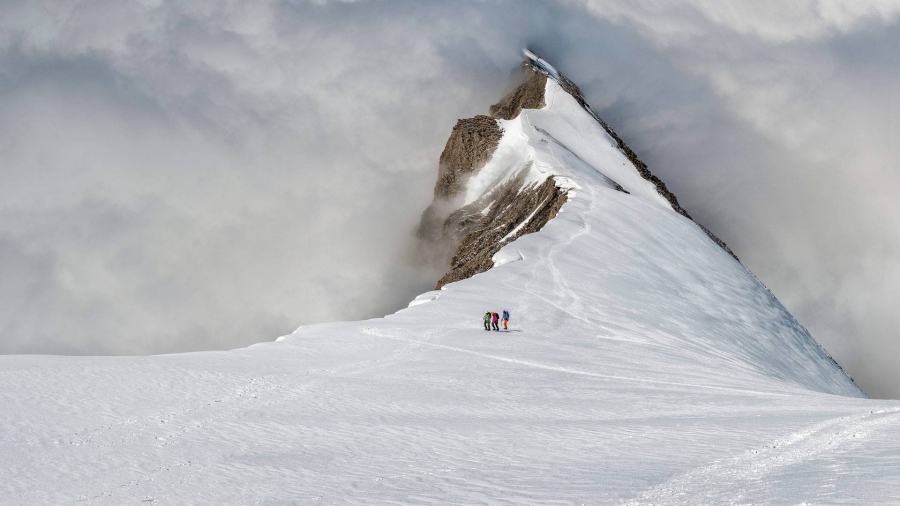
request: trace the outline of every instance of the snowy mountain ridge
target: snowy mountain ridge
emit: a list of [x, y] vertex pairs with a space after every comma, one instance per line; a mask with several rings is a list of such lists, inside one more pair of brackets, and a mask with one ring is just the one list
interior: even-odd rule
[[[566, 93], [605, 131], [605, 135], [593, 128], [594, 142], [610, 142], [625, 156], [624, 169], [602, 166], [602, 160], [592, 166], [614, 189], [631, 193], [603, 171], [611, 172], [628, 182], [626, 186], [637, 194], [663, 205], [693, 221], [664, 183], [650, 172], [646, 166], [608, 124], [595, 113], [575, 84], [547, 62], [526, 48], [522, 82], [507, 96], [490, 108], [490, 115], [460, 120], [454, 129], [441, 156], [439, 177], [435, 187], [435, 200], [423, 215], [419, 236], [431, 242], [448, 244], [455, 252], [451, 261], [451, 270], [438, 282], [437, 289], [447, 283], [467, 278], [491, 268], [490, 257], [504, 245], [525, 234], [536, 232], [554, 217], [566, 200], [569, 183], [553, 172], [558, 161], [548, 160], [544, 144], [552, 142], [583, 164], [590, 165], [546, 130], [531, 123], [528, 114], [522, 115], [523, 110], [539, 110], [545, 107], [547, 98], [559, 93]], [[737, 260], [725, 243], [698, 223], [707, 236]], [[590, 149], [580, 149], [589, 156], [596, 154]], [[586, 116], [572, 112], [569, 116]], [[645, 181], [636, 181], [636, 175]]]
[[608, 134], [616, 143], [618, 147], [626, 156], [639, 174], [655, 186], [658, 194], [662, 196], [676, 212], [695, 222], [707, 235], [710, 239], [721, 247], [737, 260], [739, 260], [730, 248], [707, 228], [694, 220], [678, 202], [677, 197], [666, 187], [665, 183], [651, 173], [647, 167], [606, 122], [598, 116], [584, 98], [578, 86], [559, 72], [556, 68], [526, 48], [523, 53], [534, 68], [552, 78], [559, 86], [573, 97], [597, 122], [601, 124]]
[[[434, 202], [423, 217], [422, 238], [455, 247], [450, 273], [440, 289], [420, 295], [406, 309], [379, 319], [305, 326], [277, 341], [237, 350], [144, 357], [0, 356], [0, 456], [1, 504], [473, 504], [763, 504], [900, 502], [900, 402], [869, 400], [779, 302], [744, 266], [673, 206], [589, 110], [562, 86], [559, 71], [532, 56], [529, 64], [543, 66], [487, 115], [459, 121], [442, 156]], [[483, 331], [481, 314], [506, 309], [513, 313], [509, 332]]]
[[[485, 149], [484, 164], [473, 164], [457, 172], [454, 191], [444, 191], [444, 179], [440, 176], [435, 189], [436, 201], [423, 217], [423, 223], [435, 220], [428, 212], [440, 203], [451, 212], [443, 224], [444, 235], [456, 235], [455, 253], [450, 274], [460, 273], [454, 277], [445, 276], [442, 281], [457, 281], [507, 262], [502, 249], [523, 235], [538, 231], [553, 219], [562, 207], [583, 189], [578, 182], [591, 182], [591, 187], [626, 194], [620, 198], [640, 201], [675, 213], [693, 222], [663, 182], [656, 178], [605, 122], [588, 105], [577, 86], [550, 64], [530, 51], [525, 49], [524, 78], [521, 85], [490, 110], [500, 132], [499, 142]], [[804, 344], [804, 351], [827, 363], [841, 382], [852, 381], [824, 350], [751, 273], [743, 269], [769, 295], [770, 301], [790, 322], [797, 335], [793, 339]], [[730, 249], [703, 226], [697, 225], [700, 230], [737, 261]], [[459, 141], [456, 127], [442, 157]], [[858, 395], [862, 392], [854, 385], [839, 392]], [[471, 268], [472, 258], [482, 257], [477, 268]], [[472, 137], [462, 137], [463, 145], [474, 143]], [[539, 190], [552, 186], [552, 194]], [[538, 91], [521, 91], [528, 88], [544, 88]], [[441, 164], [442, 175], [448, 170]], [[490, 263], [483, 261], [490, 253]]]

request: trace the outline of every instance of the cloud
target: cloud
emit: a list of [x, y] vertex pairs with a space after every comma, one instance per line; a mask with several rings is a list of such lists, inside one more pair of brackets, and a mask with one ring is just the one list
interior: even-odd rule
[[[823, 2], [772, 6], [768, 9], [748, 8], [751, 4], [709, 4], [685, 1], [676, 7], [639, 12], [642, 4], [632, 4], [618, 22], [632, 26], [686, 79], [655, 91], [669, 98], [655, 101], [647, 84], [635, 90], [640, 96], [617, 97], [606, 111], [654, 170], [671, 185], [689, 210], [733, 246], [746, 265], [760, 277], [872, 396], [900, 396], [900, 376], [892, 365], [900, 356], [900, 348], [894, 336], [900, 322], [892, 309], [898, 278], [897, 194], [899, 149], [896, 143], [900, 73], [899, 57], [889, 49], [900, 43], [896, 4]], [[590, 3], [591, 10], [600, 16], [607, 4]], [[641, 102], [651, 109], [635, 116]]]
[[900, 396], [900, 373], [891, 372], [900, 349], [892, 335], [900, 322], [892, 307], [900, 270], [897, 123], [899, 8], [889, 1], [719, 2], [704, 0], [618, 2], [613, 0], [385, 2], [121, 2], [95, 0], [76, 2], [4, 2], [0, 11], [0, 352], [85, 353], [146, 353], [234, 347], [269, 339], [305, 323], [376, 316], [395, 310], [441, 275], [413, 259], [412, 230], [431, 196], [439, 152], [456, 119], [484, 112], [502, 93], [525, 45], [534, 48], [579, 83], [590, 101], [677, 195], [689, 211], [723, 238], [873, 396]]

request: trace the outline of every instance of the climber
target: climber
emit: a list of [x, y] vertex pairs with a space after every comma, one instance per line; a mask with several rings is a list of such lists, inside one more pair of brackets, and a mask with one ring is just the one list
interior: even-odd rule
[[491, 330], [491, 325], [492, 313], [489, 311], [485, 313], [484, 318], [484, 328], [487, 332]]
[[508, 330], [508, 323], [510, 316], [510, 315], [508, 311], [504, 309], [502, 313], [502, 317], [503, 325], [504, 330]]
[[492, 322], [493, 330], [498, 331], [499, 331], [499, 327], [498, 324], [499, 320], [499, 316], [498, 313], [494, 312], [493, 314], [492, 312]]

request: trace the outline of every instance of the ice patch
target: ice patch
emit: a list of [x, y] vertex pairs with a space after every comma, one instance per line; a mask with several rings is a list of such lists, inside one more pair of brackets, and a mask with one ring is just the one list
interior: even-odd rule
[[550, 64], [538, 56], [527, 49], [523, 49], [523, 54], [531, 61], [533, 65], [550, 76], [557, 81], [561, 79], [559, 72]]

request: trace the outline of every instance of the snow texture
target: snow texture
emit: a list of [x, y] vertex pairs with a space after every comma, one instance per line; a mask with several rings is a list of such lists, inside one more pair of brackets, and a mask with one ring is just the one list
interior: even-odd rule
[[[0, 356], [0, 459], [0, 504], [509, 504], [795, 504], [900, 502], [900, 402], [869, 400], [756, 278], [710, 239], [693, 222], [677, 214], [634, 169], [599, 125], [551, 79], [544, 110], [524, 110], [498, 148], [491, 178], [533, 156], [535, 174], [551, 174], [572, 190], [562, 212], [538, 233], [523, 236], [498, 252], [493, 270], [418, 297], [408, 308], [381, 319], [305, 326], [277, 341], [239, 350], [144, 357]], [[509, 332], [484, 332], [481, 318], [485, 311], [511, 310]]]

